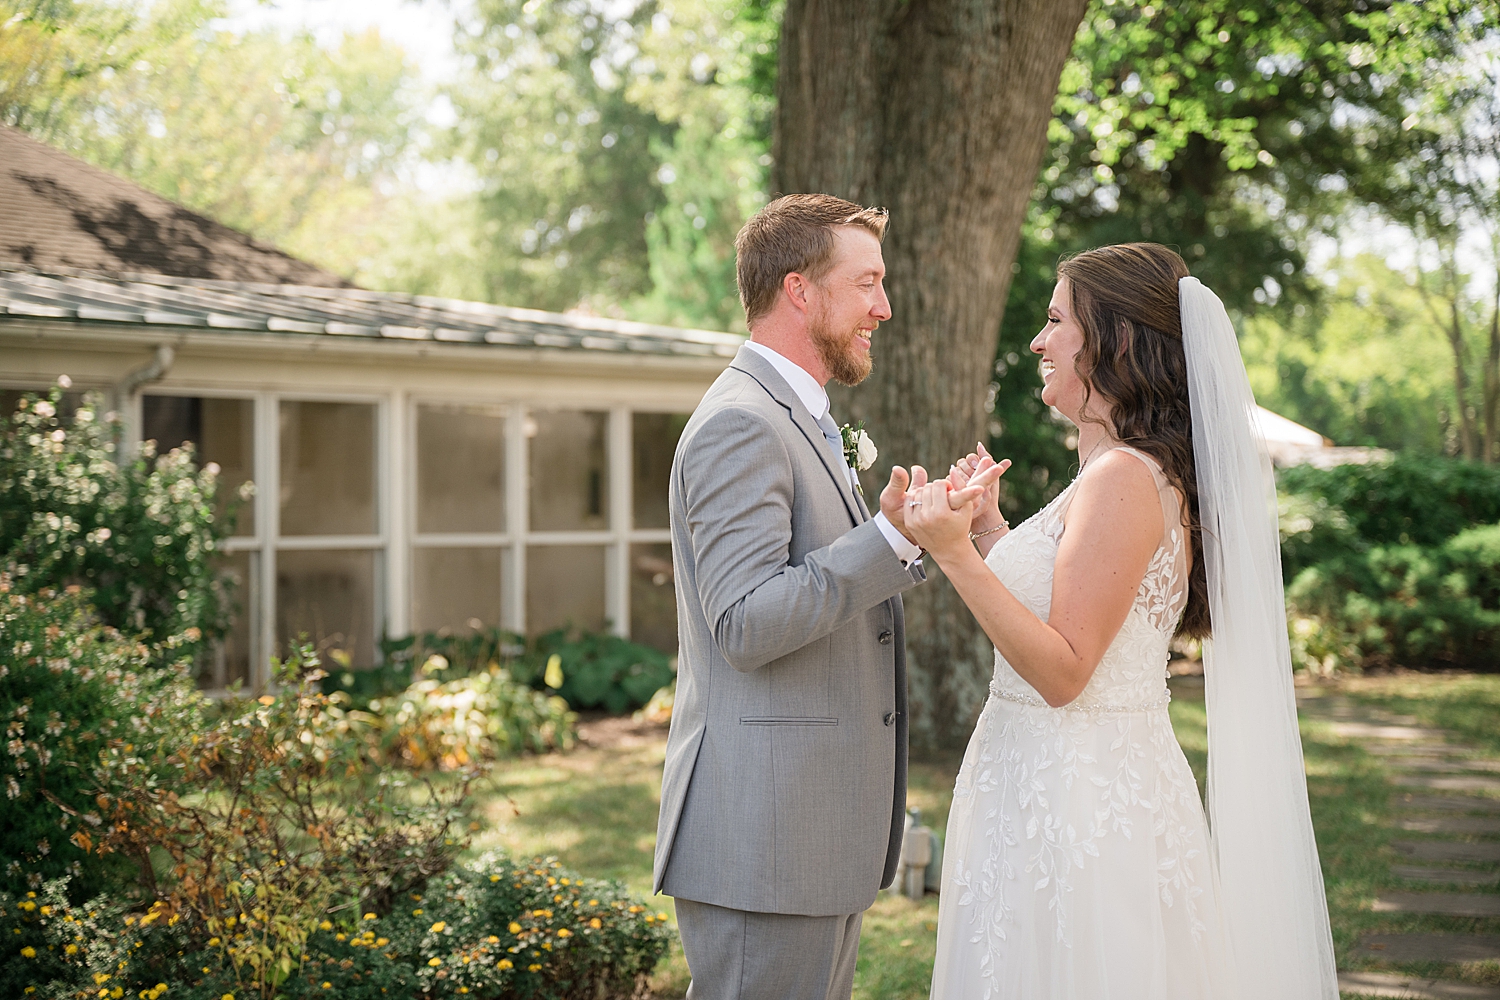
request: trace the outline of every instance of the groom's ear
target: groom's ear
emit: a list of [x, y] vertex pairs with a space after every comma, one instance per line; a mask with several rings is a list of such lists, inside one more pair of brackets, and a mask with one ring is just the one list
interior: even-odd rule
[[782, 291], [792, 306], [797, 310], [804, 313], [809, 310], [808, 289], [810, 282], [803, 274], [793, 271], [783, 276], [781, 285]]

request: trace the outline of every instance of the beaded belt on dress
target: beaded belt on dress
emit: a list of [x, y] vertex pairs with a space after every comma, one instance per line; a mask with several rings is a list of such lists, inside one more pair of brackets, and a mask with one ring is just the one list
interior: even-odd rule
[[1127, 714], [1165, 709], [1170, 703], [1170, 692], [1165, 690], [1156, 698], [1148, 702], [1136, 705], [1119, 705], [1081, 697], [1064, 706], [1056, 707], [1050, 705], [1038, 695], [1003, 688], [993, 679], [988, 687], [991, 695], [1015, 703], [1035, 707], [1090, 714]]

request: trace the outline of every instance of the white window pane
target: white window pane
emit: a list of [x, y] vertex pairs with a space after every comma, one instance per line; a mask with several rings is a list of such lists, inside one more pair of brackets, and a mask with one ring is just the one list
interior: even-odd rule
[[375, 406], [371, 404], [328, 402], [283, 401], [280, 406], [280, 530], [282, 535], [374, 534], [378, 530], [376, 514]]
[[668, 528], [668, 491], [671, 466], [678, 441], [688, 419], [687, 414], [666, 414], [634, 413], [632, 419], [632, 480], [634, 527], [643, 529]]
[[496, 627], [500, 625], [504, 553], [500, 548], [424, 548], [413, 549], [413, 606], [412, 623], [414, 631], [458, 633]]
[[255, 530], [253, 501], [239, 502], [239, 488], [254, 477], [254, 404], [252, 400], [199, 397], [145, 395], [142, 399], [142, 440], [155, 440], [160, 454], [189, 442], [193, 444], [198, 465], [216, 463], [220, 468], [216, 510], [221, 517], [231, 504], [236, 508], [235, 536], [254, 536]]
[[670, 544], [637, 544], [630, 547], [630, 627], [632, 640], [674, 655], [678, 647], [677, 612], [673, 567]]
[[504, 482], [504, 417], [501, 407], [424, 405], [417, 407], [417, 524], [420, 533], [499, 532], [505, 531]]
[[606, 451], [607, 413], [576, 411], [535, 411], [527, 421], [530, 523], [533, 531], [603, 530], [608, 528], [608, 489]]
[[279, 655], [285, 655], [291, 644], [310, 640], [323, 656], [328, 669], [370, 667], [375, 663], [374, 640], [377, 633], [376, 610], [376, 553], [369, 551], [282, 551], [277, 553], [276, 578], [277, 632]]
[[528, 546], [526, 560], [526, 627], [528, 634], [535, 635], [567, 625], [598, 631], [605, 628], [605, 549], [601, 546], [547, 546]]

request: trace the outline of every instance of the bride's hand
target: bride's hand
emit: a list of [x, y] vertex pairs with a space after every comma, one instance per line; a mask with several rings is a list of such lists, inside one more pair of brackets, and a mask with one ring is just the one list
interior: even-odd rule
[[977, 451], [959, 459], [950, 469], [948, 479], [959, 489], [967, 487], [976, 476], [998, 466], [999, 471], [975, 506], [975, 515], [970, 530], [975, 532], [984, 531], [1006, 523], [999, 509], [999, 498], [998, 477], [1011, 467], [1011, 462], [1008, 458], [997, 463], [981, 442], [977, 444]]
[[983, 492], [982, 487], [971, 486], [955, 490], [947, 480], [937, 480], [908, 494], [905, 523], [918, 545], [935, 556], [940, 563], [957, 554], [960, 548], [972, 548], [968, 540], [969, 527], [974, 514], [974, 509]]

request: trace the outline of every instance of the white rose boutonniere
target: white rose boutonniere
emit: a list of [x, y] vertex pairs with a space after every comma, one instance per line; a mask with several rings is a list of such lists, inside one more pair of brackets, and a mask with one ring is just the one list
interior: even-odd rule
[[857, 472], [862, 472], [872, 467], [878, 457], [878, 449], [868, 434], [863, 428], [865, 422], [861, 421], [854, 425], [844, 424], [840, 430], [844, 456], [849, 466]]

